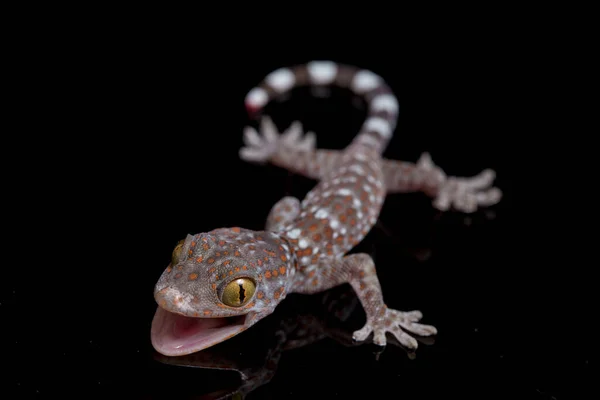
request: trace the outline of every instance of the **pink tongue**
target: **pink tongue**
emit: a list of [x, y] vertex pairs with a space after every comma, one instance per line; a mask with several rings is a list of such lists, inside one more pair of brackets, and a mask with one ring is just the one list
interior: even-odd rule
[[173, 328], [173, 335], [178, 338], [190, 337], [202, 331], [210, 329], [219, 328], [228, 325], [228, 322], [226, 318], [194, 318], [177, 315]]

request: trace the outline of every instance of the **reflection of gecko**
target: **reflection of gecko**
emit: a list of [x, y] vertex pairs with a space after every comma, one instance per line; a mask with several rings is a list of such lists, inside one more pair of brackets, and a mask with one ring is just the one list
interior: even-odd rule
[[452, 206], [459, 211], [472, 212], [480, 205], [491, 205], [500, 201], [501, 191], [490, 186], [495, 174], [488, 169], [472, 179], [448, 177], [424, 154], [416, 164], [382, 159], [381, 154], [390, 140], [395, 127], [398, 109], [397, 100], [383, 80], [372, 72], [322, 61], [274, 71], [257, 87], [251, 90], [245, 101], [250, 112], [258, 112], [274, 97], [300, 85], [338, 85], [364, 97], [368, 106], [367, 118], [355, 139], [342, 151], [315, 150], [313, 134], [301, 138], [301, 126], [296, 122], [282, 135], [278, 135], [272, 122], [264, 117], [260, 134], [248, 127], [244, 136], [246, 146], [239, 154], [246, 162], [269, 162], [320, 181], [302, 200], [285, 196], [270, 211], [264, 232], [238, 228], [223, 228], [188, 236], [175, 247], [170, 264], [157, 282], [154, 295], [159, 306], [153, 320], [151, 336], [153, 345], [163, 355], [182, 355], [195, 352], [223, 341], [245, 330], [267, 315], [291, 292], [304, 293], [318, 292], [348, 282], [355, 291], [367, 315], [366, 324], [352, 335], [356, 341], [364, 341], [372, 332], [374, 344], [385, 346], [388, 331], [409, 349], [417, 348], [417, 341], [405, 331], [421, 335], [436, 334], [435, 327], [418, 323], [422, 316], [419, 311], [402, 312], [388, 308], [385, 303], [373, 261], [369, 255], [361, 253], [346, 255], [370, 230], [377, 220], [387, 192], [421, 191], [434, 198], [434, 207], [444, 210]]
[[[324, 292], [292, 307], [280, 306], [273, 315], [278, 319], [267, 318], [259, 331], [248, 331], [248, 339], [253, 341], [253, 346], [248, 347], [243, 340], [230, 340], [227, 346], [215, 346], [200, 352], [178, 357], [172, 357], [156, 354], [154, 359], [168, 365], [184, 366], [202, 369], [238, 371], [242, 382], [234, 382], [236, 386], [211, 392], [209, 397], [217, 399], [244, 398], [259, 387], [269, 383], [276, 373], [279, 361], [285, 351], [296, 349], [310, 345], [328, 337], [345, 346], [354, 346], [347, 331], [343, 326], [353, 313], [358, 303], [357, 298], [350, 287], [343, 285]], [[195, 394], [201, 394], [208, 397], [204, 387], [199, 386], [196, 381], [192, 386]], [[202, 380], [202, 375], [198, 375], [198, 379]]]

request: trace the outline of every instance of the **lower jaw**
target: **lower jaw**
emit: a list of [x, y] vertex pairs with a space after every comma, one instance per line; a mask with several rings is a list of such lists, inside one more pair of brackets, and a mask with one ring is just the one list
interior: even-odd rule
[[249, 314], [235, 317], [211, 318], [191, 318], [172, 313], [158, 307], [152, 322], [151, 333], [151, 341], [154, 348], [158, 353], [167, 356], [182, 356], [197, 352], [222, 342], [240, 333], [248, 328], [246, 322]]

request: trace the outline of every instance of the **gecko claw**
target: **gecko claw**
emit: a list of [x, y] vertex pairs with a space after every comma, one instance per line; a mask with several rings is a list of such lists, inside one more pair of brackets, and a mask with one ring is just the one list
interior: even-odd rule
[[373, 342], [375, 345], [385, 347], [387, 343], [386, 336], [388, 332], [394, 335], [400, 344], [410, 350], [416, 350], [418, 346], [417, 340], [404, 331], [406, 331], [422, 336], [431, 336], [437, 334], [437, 329], [433, 326], [417, 323], [422, 317], [422, 313], [418, 311], [403, 312], [386, 308], [383, 316], [375, 318], [367, 322], [363, 328], [354, 332], [353, 337], [353, 341], [364, 341], [373, 331]]
[[239, 154], [241, 159], [248, 162], [263, 163], [269, 161], [276, 153], [282, 149], [294, 151], [311, 151], [315, 148], [316, 142], [316, 137], [314, 133], [308, 132], [302, 137], [303, 128], [299, 121], [295, 121], [284, 131], [280, 134], [272, 120], [268, 117], [263, 117], [258, 131], [254, 128], [249, 126], [244, 129], [243, 136], [245, 147], [241, 148]]
[[423, 153], [417, 163], [417, 167], [426, 171], [434, 171], [440, 186], [436, 197], [433, 201], [433, 206], [440, 211], [446, 211], [452, 208], [465, 213], [473, 213], [481, 206], [490, 206], [499, 202], [502, 197], [502, 192], [497, 187], [490, 187], [496, 176], [495, 170], [489, 169], [485, 169], [477, 175], [472, 178], [447, 176], [442, 170], [433, 163], [428, 153]]

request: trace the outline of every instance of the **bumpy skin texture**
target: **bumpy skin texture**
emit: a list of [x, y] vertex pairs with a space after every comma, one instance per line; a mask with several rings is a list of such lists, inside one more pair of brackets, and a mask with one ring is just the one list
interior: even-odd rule
[[[257, 115], [271, 99], [300, 85], [336, 85], [347, 88], [364, 97], [368, 105], [368, 115], [359, 133], [347, 148], [341, 151], [315, 149], [314, 133], [303, 135], [300, 123], [296, 122], [280, 135], [270, 118], [263, 117], [259, 131], [249, 127], [244, 132], [245, 147], [240, 150], [240, 157], [248, 162], [270, 163], [319, 181], [302, 201], [288, 196], [276, 203], [268, 215], [265, 232], [255, 232], [238, 228], [223, 229], [188, 237], [184, 250], [189, 257], [180, 265], [170, 266], [160, 279], [155, 290], [156, 299], [163, 309], [192, 317], [217, 317], [248, 314], [247, 327], [269, 314], [289, 292], [314, 293], [348, 282], [357, 294], [367, 316], [365, 326], [354, 333], [353, 338], [363, 342], [372, 332], [374, 344], [386, 345], [386, 332], [394, 335], [400, 343], [411, 349], [417, 348], [417, 341], [406, 332], [422, 335], [436, 334], [436, 328], [418, 323], [422, 316], [419, 311], [402, 312], [388, 308], [385, 303], [373, 261], [368, 254], [346, 254], [365, 237], [377, 220], [387, 193], [421, 191], [431, 196], [435, 207], [445, 211], [451, 207], [464, 212], [474, 212], [478, 206], [495, 204], [501, 199], [501, 191], [489, 187], [494, 177], [493, 171], [487, 170], [473, 178], [448, 177], [440, 168], [434, 165], [426, 152], [417, 163], [382, 159], [381, 155], [391, 138], [396, 125], [398, 102], [382, 78], [371, 72], [329, 62], [321, 61], [275, 71], [248, 94], [245, 105], [251, 114]], [[222, 305], [219, 292], [224, 284], [241, 276], [248, 276], [256, 281], [256, 291], [251, 302], [239, 309]]]

